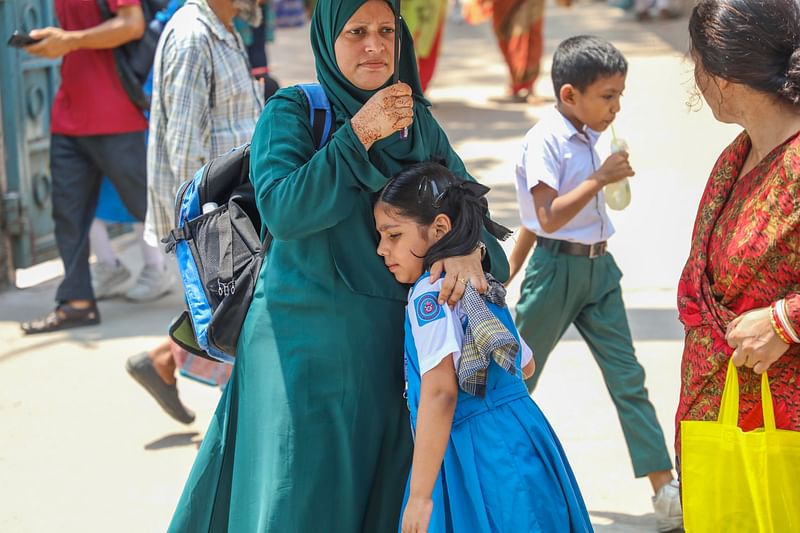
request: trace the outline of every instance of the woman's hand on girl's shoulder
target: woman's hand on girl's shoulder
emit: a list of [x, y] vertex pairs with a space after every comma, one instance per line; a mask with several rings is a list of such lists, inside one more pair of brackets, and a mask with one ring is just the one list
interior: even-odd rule
[[427, 533], [429, 523], [433, 508], [433, 503], [431, 498], [414, 497], [410, 496], [403, 514], [401, 529], [402, 533]]
[[350, 120], [354, 132], [367, 150], [377, 141], [386, 137], [411, 125], [413, 121], [413, 103], [412, 90], [407, 84], [399, 82], [375, 93]]
[[440, 291], [438, 299], [440, 306], [447, 302], [452, 309], [463, 296], [467, 283], [471, 283], [474, 288], [480, 293], [486, 292], [488, 286], [481, 262], [481, 248], [477, 248], [468, 255], [451, 257], [435, 262], [430, 268], [430, 282], [432, 283], [439, 279], [442, 272], [446, 273]]

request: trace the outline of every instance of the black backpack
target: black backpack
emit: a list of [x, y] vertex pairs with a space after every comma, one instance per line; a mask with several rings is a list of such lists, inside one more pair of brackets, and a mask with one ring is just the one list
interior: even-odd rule
[[[156, 15], [160, 12], [166, 10], [169, 0], [141, 0], [141, 7], [144, 15], [145, 29], [143, 36], [138, 40], [129, 42], [113, 50], [118, 74], [123, 87], [131, 100], [135, 105], [144, 111], [149, 111], [150, 105], [150, 98], [145, 92], [143, 87], [149, 76], [152, 68], [158, 43], [164, 24]], [[96, 0], [99, 9], [103, 20], [111, 19], [114, 15], [111, 11], [106, 0]]]
[[[176, 226], [163, 241], [168, 252], [175, 252], [188, 308], [169, 327], [169, 335], [177, 344], [191, 353], [219, 362], [233, 363], [240, 332], [249, 307], [263, 261], [272, 240], [268, 230], [262, 240], [259, 234], [262, 223], [256, 204], [255, 193], [249, 177], [250, 145], [246, 144], [210, 161], [178, 189], [175, 204]], [[319, 84], [298, 85], [309, 101], [311, 123], [316, 149], [321, 148], [331, 136], [333, 115], [327, 97]]]

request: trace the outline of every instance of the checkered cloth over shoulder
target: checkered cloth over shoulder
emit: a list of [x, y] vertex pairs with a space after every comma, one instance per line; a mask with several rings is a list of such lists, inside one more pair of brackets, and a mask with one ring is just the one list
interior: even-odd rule
[[460, 388], [466, 392], [484, 398], [486, 391], [487, 371], [492, 359], [510, 374], [516, 374], [516, 357], [520, 347], [515, 337], [487, 307], [486, 300], [500, 306], [504, 306], [506, 293], [504, 286], [490, 275], [486, 274], [489, 287], [484, 295], [479, 294], [469, 282], [461, 302], [462, 309], [467, 317], [464, 340], [456, 371]]

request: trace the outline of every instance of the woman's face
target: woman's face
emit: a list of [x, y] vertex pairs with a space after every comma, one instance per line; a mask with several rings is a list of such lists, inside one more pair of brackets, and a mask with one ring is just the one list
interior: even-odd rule
[[343, 31], [336, 40], [334, 49], [338, 67], [351, 83], [362, 90], [374, 90], [383, 86], [393, 74], [394, 64], [394, 46], [395, 18], [393, 12], [385, 0], [367, 0], [353, 15], [345, 25]]

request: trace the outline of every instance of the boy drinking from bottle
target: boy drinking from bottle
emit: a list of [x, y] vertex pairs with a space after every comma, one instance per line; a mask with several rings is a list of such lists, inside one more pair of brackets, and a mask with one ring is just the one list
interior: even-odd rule
[[574, 324], [591, 349], [617, 409], [636, 477], [648, 476], [655, 493], [653, 501], [659, 531], [667, 531], [681, 527], [682, 516], [678, 486], [672, 475], [672, 467], [662, 431], [644, 385], [644, 371], [636, 358], [620, 288], [621, 273], [607, 249], [607, 241], [615, 231], [605, 209], [604, 187], [634, 175], [626, 151], [617, 151], [601, 162], [595, 147], [599, 134], [610, 126], [619, 110], [627, 72], [627, 61], [611, 43], [595, 37], [577, 36], [563, 41], [555, 52], [551, 69], [557, 103], [525, 136], [522, 155], [516, 169], [516, 181], [522, 229], [509, 261], [512, 276], [518, 272], [533, 244], [537, 245], [527, 267], [516, 312], [516, 324], [523, 339], [533, 350], [536, 367], [534, 375], [525, 382], [533, 390], [552, 350], [570, 324]]

